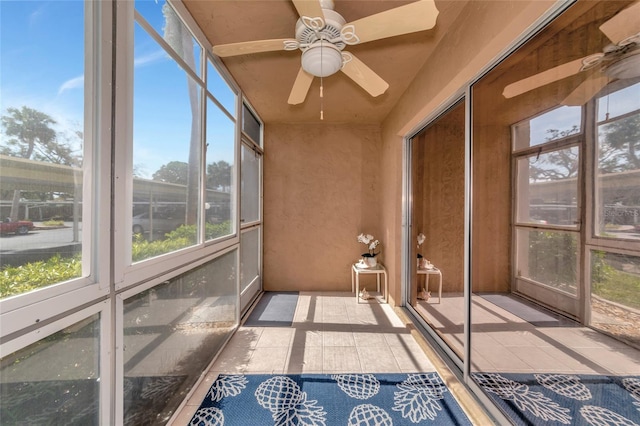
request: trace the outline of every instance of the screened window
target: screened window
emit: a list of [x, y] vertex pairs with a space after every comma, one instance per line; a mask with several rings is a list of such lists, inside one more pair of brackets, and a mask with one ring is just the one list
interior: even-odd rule
[[596, 203], [595, 234], [603, 237], [621, 239], [637, 239], [637, 235], [640, 231], [640, 82], [600, 98], [597, 102], [597, 163], [595, 183]]
[[260, 146], [262, 146], [261, 133], [261, 124], [259, 121], [247, 106], [243, 104], [243, 130], [254, 142]]
[[235, 231], [234, 220], [234, 200], [232, 195], [235, 161], [235, 124], [215, 103], [208, 99], [207, 106], [206, 169], [206, 202], [205, 206], [206, 228], [206, 240], [213, 239], [231, 234]]
[[574, 146], [545, 153], [522, 157], [517, 160], [516, 169], [518, 185], [517, 196], [517, 222], [522, 223], [561, 225], [575, 227], [579, 218], [578, 205], [578, 190], [579, 150], [578, 146]]
[[259, 262], [261, 257], [260, 254], [260, 227], [255, 227], [241, 234], [241, 294], [260, 276], [260, 271]]
[[91, 215], [90, 202], [84, 198], [84, 167], [89, 167], [90, 161], [84, 158], [85, 140], [85, 117], [84, 88], [91, 71], [85, 69], [85, 4], [81, 1], [57, 2], [32, 1], [28, 2], [14, 2], [2, 1], [0, 5], [0, 128], [0, 228], [2, 235], [0, 239], [0, 300], [90, 274], [88, 257], [82, 257], [82, 246], [91, 242], [82, 240], [82, 230], [89, 231], [90, 221], [82, 222]]
[[573, 295], [577, 295], [577, 284], [579, 237], [578, 233], [549, 230], [517, 229], [516, 236], [517, 257], [516, 276], [520, 278], [524, 278], [556, 289]]
[[514, 133], [513, 144], [513, 150], [518, 151], [568, 137], [581, 131], [581, 118], [582, 108], [573, 106], [561, 106], [531, 119], [524, 121], [513, 126]]
[[220, 350], [237, 323], [236, 318], [238, 296], [236, 271], [237, 249], [199, 267], [126, 299], [124, 303], [124, 425], [165, 424], [182, 401], [201, 373], [205, 370], [213, 355]]
[[[236, 189], [235, 177], [236, 109], [237, 95], [210, 60], [205, 60], [204, 51], [169, 3], [151, 1], [136, 1], [136, 25], [134, 37], [134, 105], [132, 223], [132, 262], [137, 262], [234, 234], [236, 230], [234, 208]], [[204, 96], [205, 108], [200, 107]]]
[[212, 93], [221, 105], [226, 109], [228, 113], [235, 117], [236, 114], [236, 108], [237, 98], [236, 94], [220, 74], [220, 73], [212, 63], [210, 59], [207, 62], [207, 90]]
[[262, 161], [261, 154], [255, 149], [244, 144], [242, 146], [242, 173], [241, 192], [242, 196], [241, 205], [241, 221], [244, 223], [250, 223], [260, 220], [260, 174]]
[[26, 425], [47, 424], [71, 424], [94, 425], [100, 424], [100, 328], [100, 316], [97, 314], [4, 357], [0, 361], [0, 408], [2, 424], [22, 424]]
[[[202, 91], [198, 81], [170, 56], [169, 51], [179, 51], [183, 45], [190, 45], [194, 42], [191, 34], [186, 30], [169, 5], [143, 1], [136, 3], [136, 7], [141, 6], [144, 17], [137, 16], [134, 37], [134, 79], [132, 233], [132, 261], [136, 262], [199, 243], [199, 234], [201, 157], [202, 151], [200, 98]], [[195, 68], [194, 58], [188, 54], [185, 61], [191, 68]], [[164, 28], [163, 38], [153, 30], [159, 27]], [[162, 44], [160, 40], [166, 41], [168, 45]]]

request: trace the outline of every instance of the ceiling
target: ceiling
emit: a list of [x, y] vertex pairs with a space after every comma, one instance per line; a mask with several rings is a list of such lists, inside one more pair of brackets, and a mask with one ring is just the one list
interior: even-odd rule
[[[434, 29], [351, 46], [348, 50], [368, 66], [389, 84], [389, 89], [383, 94], [374, 98], [341, 72], [324, 78], [324, 97], [322, 104], [325, 122], [354, 123], [379, 123], [383, 121], [408, 87], [469, 0], [435, 1], [439, 13]], [[287, 101], [300, 66], [300, 50], [261, 53], [223, 58], [223, 62], [264, 122], [300, 123], [319, 122], [321, 105], [319, 96], [320, 78], [315, 78], [304, 103], [290, 106]], [[212, 45], [265, 39], [294, 38], [294, 27], [299, 16], [291, 0], [254, 0], [218, 1], [182, 0]], [[390, 0], [334, 0], [336, 10], [348, 22], [406, 4], [412, 1]]]

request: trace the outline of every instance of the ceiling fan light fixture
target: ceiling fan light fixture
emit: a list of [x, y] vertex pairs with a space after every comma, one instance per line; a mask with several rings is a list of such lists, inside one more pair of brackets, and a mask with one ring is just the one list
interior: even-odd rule
[[342, 68], [343, 64], [342, 52], [330, 42], [322, 41], [318, 41], [305, 50], [302, 54], [302, 68], [311, 75], [318, 77], [326, 77], [334, 74]]

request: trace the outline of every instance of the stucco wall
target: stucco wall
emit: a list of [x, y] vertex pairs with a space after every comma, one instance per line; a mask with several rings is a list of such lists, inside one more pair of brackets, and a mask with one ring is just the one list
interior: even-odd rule
[[264, 189], [264, 257], [263, 280], [265, 290], [334, 290], [347, 291], [351, 290], [350, 265], [358, 260], [365, 247], [357, 242], [356, 237], [360, 232], [371, 233], [382, 242], [382, 260], [392, 256], [381, 227], [380, 171], [381, 147], [380, 130], [378, 125], [331, 125], [311, 124], [265, 124]]

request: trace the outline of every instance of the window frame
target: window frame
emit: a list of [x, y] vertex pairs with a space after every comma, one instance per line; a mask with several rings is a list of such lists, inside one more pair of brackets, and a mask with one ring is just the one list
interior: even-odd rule
[[[598, 207], [599, 199], [598, 190], [596, 185], [598, 161], [598, 150], [599, 144], [597, 130], [600, 123], [597, 120], [597, 105], [598, 97], [595, 97], [585, 105], [588, 129], [585, 136], [586, 141], [585, 145], [586, 169], [588, 173], [585, 180], [585, 194], [588, 194], [586, 202], [586, 221], [584, 241], [585, 258], [590, 251], [599, 249], [606, 250], [631, 251], [640, 257], [640, 240], [613, 238], [597, 234], [596, 229], [596, 219], [599, 215], [595, 212]], [[585, 264], [586, 269], [589, 264]]]
[[110, 357], [105, 356], [111, 346], [110, 326], [112, 317], [108, 299], [90, 306], [43, 325], [36, 329], [32, 329], [16, 338], [0, 345], [0, 359], [27, 347], [54, 334], [74, 325], [94, 315], [99, 314], [99, 326], [100, 334], [98, 338], [100, 343], [97, 352], [99, 356], [99, 416], [101, 424], [112, 424], [110, 405], [111, 395], [110, 391], [112, 382], [111, 361]]
[[81, 255], [82, 259], [82, 276], [68, 281], [57, 283], [26, 293], [0, 300], [0, 336], [4, 338], [25, 329], [25, 323], [32, 326], [107, 295], [110, 289], [110, 263], [100, 261], [106, 253], [110, 253], [111, 241], [109, 232], [110, 214], [109, 209], [100, 208], [104, 199], [104, 194], [109, 194], [111, 190], [111, 144], [105, 141], [111, 141], [111, 103], [112, 35], [111, 28], [113, 24], [112, 5], [110, 1], [100, 2], [84, 1], [84, 76], [83, 171], [82, 204], [83, 218]]
[[[119, 79], [128, 83], [128, 87], [118, 86], [116, 97], [116, 121], [122, 124], [115, 129], [116, 137], [116, 166], [115, 205], [114, 224], [120, 224], [123, 228], [115, 229], [114, 236], [116, 243], [114, 250], [115, 288], [118, 291], [137, 286], [143, 281], [169, 272], [217, 252], [239, 244], [239, 212], [235, 212], [236, 222], [232, 233], [216, 239], [205, 241], [204, 235], [205, 231], [204, 203], [206, 187], [205, 156], [200, 154], [200, 175], [198, 229], [198, 242], [187, 247], [134, 263], [131, 258], [132, 215], [133, 185], [133, 96], [134, 30], [136, 22], [179, 64], [181, 69], [197, 83], [200, 93], [201, 119], [201, 150], [206, 144], [206, 102], [211, 99], [235, 124], [234, 156], [235, 166], [239, 160], [239, 131], [238, 106], [241, 102], [236, 101], [236, 117], [232, 116], [207, 88], [206, 73], [209, 60], [239, 99], [242, 92], [213, 58], [208, 42], [183, 4], [178, 1], [167, 0], [202, 48], [200, 62], [202, 78], [189, 68], [182, 58], [177, 54], [135, 8], [135, 2], [127, 2], [119, 8], [118, 21], [123, 28], [117, 32], [118, 45], [126, 47], [117, 51], [119, 58], [117, 71]], [[237, 176], [232, 185], [231, 203], [235, 210], [239, 190], [238, 173], [239, 167], [235, 167]]]

